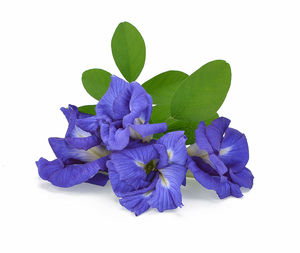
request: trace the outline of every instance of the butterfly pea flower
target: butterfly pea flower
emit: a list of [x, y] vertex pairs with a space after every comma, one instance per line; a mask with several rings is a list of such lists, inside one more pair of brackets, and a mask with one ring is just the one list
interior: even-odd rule
[[245, 167], [249, 159], [249, 154], [247, 141], [245, 135], [234, 129], [229, 128], [230, 120], [224, 117], [220, 117], [212, 122], [210, 126], [205, 126], [204, 122], [200, 122], [199, 126], [195, 132], [196, 143], [188, 147], [188, 153], [190, 157], [188, 160], [188, 168], [193, 174], [196, 180], [202, 185], [208, 189], [215, 190], [221, 199], [225, 198], [231, 195], [238, 198], [243, 196], [239, 187], [252, 188], [253, 182], [253, 176], [250, 170]]
[[182, 197], [180, 188], [186, 173], [186, 168], [187, 152], [185, 144], [186, 138], [182, 131], [168, 133], [152, 144], [141, 144], [137, 147], [133, 148], [127, 148], [121, 151], [112, 152], [111, 159], [107, 163], [109, 174], [109, 178], [113, 189], [115, 193], [120, 199], [120, 204], [137, 215], [139, 215], [151, 208], [157, 208], [159, 212], [170, 209], [174, 209], [178, 207], [182, 207]]
[[166, 123], [153, 124], [149, 124], [152, 111], [152, 98], [144, 89], [141, 85], [136, 82], [129, 83], [115, 76], [112, 76], [110, 86], [106, 93], [99, 102], [96, 107], [96, 116], [85, 119], [79, 119], [78, 124], [82, 129], [93, 132], [101, 136], [101, 138], [109, 150], [123, 150], [130, 142], [130, 140], [141, 140], [145, 142], [152, 139], [153, 134], [165, 132], [168, 129]]
[[77, 108], [77, 107], [70, 105], [68, 109], [64, 108], [61, 109], [67, 118], [69, 125], [65, 138], [49, 138], [49, 143], [57, 158], [53, 161], [49, 161], [45, 158], [41, 158], [36, 162], [39, 174], [42, 179], [47, 180], [56, 186], [63, 187], [70, 187], [85, 182], [94, 184], [104, 186], [108, 180], [106, 163], [108, 159], [109, 151], [106, 150], [100, 139], [89, 132], [83, 130], [76, 125], [76, 120], [79, 119], [91, 117], [92, 115], [80, 113]]

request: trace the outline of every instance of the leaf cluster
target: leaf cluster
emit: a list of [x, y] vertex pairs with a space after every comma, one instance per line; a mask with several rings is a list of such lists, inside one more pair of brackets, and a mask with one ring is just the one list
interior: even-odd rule
[[[210, 125], [212, 120], [218, 118], [217, 112], [224, 101], [229, 89], [231, 81], [231, 72], [230, 65], [223, 60], [216, 60], [206, 64], [198, 69], [190, 75], [180, 71], [173, 70], [164, 72], [154, 77], [142, 84], [145, 89], [153, 98], [153, 110], [151, 118], [151, 123], [157, 123], [166, 122], [168, 125], [168, 132], [178, 130], [184, 130], [188, 139], [187, 144], [193, 143], [195, 139], [194, 132], [201, 120]], [[115, 63], [125, 79], [130, 82], [136, 81], [140, 74], [144, 66], [146, 57], [146, 49], [144, 39], [138, 30], [131, 24], [127, 22], [122, 22], [117, 27], [112, 37], [111, 46], [112, 53]], [[91, 69], [84, 72], [82, 76], [82, 83], [87, 92], [93, 97], [99, 101], [109, 87], [111, 74], [103, 69]], [[95, 114], [95, 105], [87, 105], [79, 107], [79, 111], [91, 114]]]

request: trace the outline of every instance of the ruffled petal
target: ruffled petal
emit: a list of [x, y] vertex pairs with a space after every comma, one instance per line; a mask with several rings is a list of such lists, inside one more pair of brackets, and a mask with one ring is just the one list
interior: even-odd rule
[[132, 92], [129, 103], [130, 113], [123, 118], [123, 126], [125, 127], [129, 125], [129, 124], [133, 124], [135, 120], [136, 119], [140, 118], [141, 121], [144, 125], [144, 123], [148, 123], [151, 115], [152, 109], [152, 100], [151, 96], [147, 93], [141, 85], [135, 82], [130, 84], [132, 87]]
[[133, 88], [131, 84], [129, 83], [130, 84], [126, 84], [126, 88], [123, 89], [118, 96], [118, 98], [113, 101], [113, 111], [114, 119], [123, 119], [123, 117], [129, 114], [130, 114], [130, 109], [129, 105], [132, 93]]
[[130, 127], [134, 130], [141, 136], [139, 139], [145, 138], [149, 136], [151, 136], [158, 133], [162, 133], [166, 131], [167, 129], [167, 124], [165, 123], [159, 123], [157, 124], [146, 124], [134, 125], [130, 125]]
[[203, 121], [199, 123], [198, 127], [195, 132], [195, 136], [197, 145], [201, 151], [206, 151], [208, 153], [213, 153], [213, 150], [210, 143], [209, 142], [206, 135], [206, 129], [205, 124]]
[[92, 116], [92, 115], [84, 113], [79, 112], [77, 107], [73, 105], [69, 105], [68, 108], [62, 107], [59, 109], [62, 111], [66, 118], [68, 122], [70, 121], [70, 117], [72, 112], [75, 112], [76, 114], [76, 118], [78, 119], [82, 119], [87, 118]]
[[64, 163], [60, 159], [56, 159], [52, 161], [49, 161], [43, 157], [36, 161], [37, 168], [38, 166], [38, 172], [40, 177], [45, 180], [49, 180], [47, 179], [57, 170], [64, 167]]
[[61, 159], [65, 162], [69, 159], [75, 159], [84, 162], [90, 162], [99, 159], [99, 158], [107, 156], [109, 153], [105, 148], [100, 145], [94, 147], [89, 149], [86, 151], [82, 149], [77, 149], [70, 146], [65, 140], [66, 139], [58, 138], [49, 138], [49, 143], [55, 154], [57, 158]]
[[148, 201], [152, 195], [154, 189], [158, 179], [158, 174], [156, 174], [156, 175], [153, 179], [150, 185], [145, 188], [140, 189], [136, 191], [129, 192], [124, 194], [122, 194], [123, 199], [120, 199], [120, 204], [122, 205], [129, 210], [135, 213], [136, 217], [137, 216], [148, 210], [150, 206], [148, 202]]
[[50, 162], [43, 158], [36, 162], [38, 168], [39, 174], [41, 178], [50, 182], [55, 186], [64, 187], [70, 187], [84, 182], [91, 178], [98, 173], [100, 168], [98, 160], [89, 163], [83, 164], [76, 164], [64, 166], [64, 164], [61, 160], [57, 159]]
[[217, 171], [219, 175], [221, 175], [225, 174], [228, 170], [227, 168], [221, 159], [219, 159], [219, 157], [214, 154], [210, 154], [212, 155], [209, 155], [209, 159], [207, 160], [209, 160], [208, 164]]
[[162, 144], [166, 147], [168, 155], [169, 162], [185, 166], [187, 158], [187, 152], [185, 144], [187, 138], [186, 137], [183, 131], [177, 131], [175, 132], [171, 132], [166, 134], [160, 138], [157, 142], [157, 143]]
[[178, 207], [182, 207], [182, 197], [180, 189], [182, 183], [186, 173], [186, 169], [184, 166], [173, 164], [163, 169], [159, 170], [160, 174], [160, 177], [156, 184], [155, 190], [153, 192], [148, 202], [152, 208], [157, 208], [159, 212], [170, 209], [174, 209]]
[[105, 186], [109, 178], [107, 177], [109, 176], [102, 173], [97, 173], [96, 175], [86, 181], [86, 183], [88, 183], [100, 186]]
[[158, 163], [156, 167], [157, 169], [161, 169], [167, 167], [169, 164], [169, 160], [167, 150], [165, 146], [164, 145], [155, 143], [154, 145], [153, 143], [153, 146], [159, 155], [159, 159]]
[[247, 141], [245, 135], [234, 129], [230, 128], [228, 128], [225, 133], [225, 136], [223, 141], [221, 145], [221, 148], [219, 154], [220, 159], [225, 163], [227, 167], [229, 167], [235, 171], [236, 172], [244, 168], [247, 163], [249, 159], [249, 153]]
[[100, 144], [100, 140], [96, 137], [98, 136], [93, 135], [89, 132], [82, 129], [76, 125], [77, 120], [80, 116], [82, 119], [80, 120], [87, 120], [91, 115], [79, 113], [79, 112], [76, 106], [69, 105], [69, 109], [63, 108], [62, 109], [62, 110], [66, 116], [69, 123], [69, 125], [66, 133], [65, 138], [68, 144], [75, 148], [87, 150], [92, 147]]
[[114, 192], [118, 197], [122, 197], [122, 195], [123, 195], [134, 190], [134, 188], [125, 181], [121, 181], [120, 178], [118, 171], [115, 168], [114, 164], [110, 159], [107, 163], [109, 178], [112, 188]]
[[77, 119], [76, 121], [76, 125], [81, 129], [87, 132], [93, 133], [94, 135], [98, 135], [99, 123], [98, 118], [97, 120], [96, 116], [91, 116], [93, 117], [90, 117], [82, 119]]
[[117, 119], [119, 118], [115, 118], [115, 115], [113, 111], [113, 104], [116, 98], [118, 98], [121, 93], [127, 88], [128, 83], [120, 78], [119, 78], [115, 76], [111, 76], [111, 82], [109, 88], [105, 94], [101, 99], [97, 105], [96, 108], [96, 114], [100, 117], [104, 116], [108, 116], [112, 119]]
[[129, 210], [135, 213], [136, 217], [137, 216], [143, 213], [149, 209], [150, 207], [150, 206], [147, 201], [149, 197], [150, 195], [151, 197], [152, 192], [150, 192], [148, 193], [142, 194], [126, 197], [122, 199], [120, 199], [120, 204]]
[[211, 145], [215, 151], [219, 151], [220, 150], [220, 146], [223, 138], [223, 136], [230, 123], [230, 120], [226, 118], [222, 117], [219, 118], [214, 120], [206, 129], [206, 135]]
[[239, 185], [235, 184], [231, 182], [229, 182], [231, 191], [231, 195], [237, 198], [239, 198], [243, 197], [243, 195], [240, 189]]
[[93, 135], [94, 136], [90, 136], [83, 138], [78, 138], [66, 137], [65, 139], [68, 144], [73, 147], [77, 149], [82, 149], [86, 151], [92, 148], [93, 147], [97, 146], [101, 143], [100, 140], [100, 139]]
[[129, 128], [119, 128], [117, 129], [113, 124], [107, 125], [109, 124], [102, 124], [101, 127], [101, 136], [103, 141], [107, 146], [108, 149], [117, 151], [122, 150], [129, 144], [130, 136], [130, 132]]
[[129, 107], [130, 105], [131, 111], [132, 113], [138, 115], [146, 122], [144, 123], [148, 123], [150, 119], [152, 111], [152, 106], [153, 102], [152, 98], [140, 84], [136, 82], [131, 83], [134, 87], [134, 88], [130, 102]]
[[251, 189], [253, 185], [253, 181], [254, 177], [249, 169], [245, 168], [239, 171], [240, 172], [235, 173], [231, 170], [229, 170], [230, 174], [230, 176], [233, 182], [239, 185], [239, 186]]
[[116, 152], [111, 154], [111, 161], [109, 164], [113, 164], [114, 169], [118, 175], [120, 180], [125, 182], [136, 190], [140, 188], [148, 186], [150, 184], [147, 180], [147, 174], [145, 170], [146, 165], [151, 161], [158, 158], [158, 155], [154, 148], [150, 145], [147, 145], [142, 147], [124, 150], [120, 152]]
[[218, 187], [218, 184], [216, 180], [215, 179], [216, 176], [211, 175], [199, 168], [195, 161], [192, 160], [194, 159], [189, 158], [188, 161], [188, 168], [193, 174], [196, 180], [204, 187], [211, 190], [215, 190], [216, 191]]
[[220, 177], [215, 179], [218, 184], [217, 190], [216, 191], [220, 199], [223, 199], [230, 196], [233, 196], [237, 198], [241, 198], [243, 195], [238, 185], [229, 181], [226, 177]]
[[230, 196], [231, 194], [231, 189], [230, 184], [227, 180], [223, 182], [220, 182], [220, 179], [216, 179], [215, 177], [216, 183], [218, 183], [218, 187], [217, 187], [216, 191], [220, 199], [223, 199]]

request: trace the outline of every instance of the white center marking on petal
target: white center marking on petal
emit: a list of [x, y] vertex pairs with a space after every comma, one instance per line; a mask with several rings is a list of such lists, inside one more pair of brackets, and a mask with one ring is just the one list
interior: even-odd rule
[[191, 145], [190, 145], [187, 150], [189, 155], [192, 156], [196, 156], [201, 158], [204, 162], [208, 164], [212, 167], [214, 168], [215, 167], [210, 160], [208, 152], [204, 150], [199, 149], [198, 145], [195, 143]]
[[73, 133], [73, 136], [79, 138], [83, 138], [91, 136], [91, 134], [90, 133], [83, 130], [75, 125], [75, 126], [72, 133]]
[[148, 136], [147, 136], [143, 138], [142, 139], [143, 142], [150, 142], [152, 140], [153, 136], [154, 135], [150, 135]]
[[170, 161], [171, 161], [173, 157], [173, 151], [170, 149], [167, 150], [168, 158]]
[[159, 176], [160, 177], [162, 186], [167, 187], [165, 188], [169, 188], [169, 181], [164, 177], [162, 173], [160, 173]]
[[144, 142], [150, 142], [152, 139], [153, 135], [150, 135], [143, 138], [141, 134], [140, 134], [131, 127], [130, 128], [130, 137], [134, 139], [138, 139], [143, 141]]
[[99, 145], [100, 146], [96, 146], [89, 149], [86, 151], [89, 153], [93, 156], [94, 156], [95, 160], [100, 158], [103, 157], [104, 157], [110, 154], [110, 152], [108, 150], [103, 147]]
[[145, 197], [149, 197], [152, 193], [152, 191], [149, 191], [144, 194]]
[[199, 156], [201, 152], [197, 144], [195, 143], [191, 145], [187, 148], [188, 155], [189, 154], [191, 156]]
[[222, 155], [226, 155], [231, 149], [231, 146], [229, 146], [229, 147], [221, 149], [219, 153], [219, 155], [224, 156]]
[[130, 128], [130, 137], [134, 139], [142, 139], [142, 136], [136, 131], [131, 127]]
[[143, 118], [139, 117], [140, 118], [135, 118], [134, 123], [136, 125], [140, 125], [145, 123], [145, 120]]
[[145, 166], [145, 164], [139, 161], [135, 161], [136, 165], [142, 168], [146, 167]]
[[74, 150], [74, 152], [79, 159], [85, 162], [91, 162], [103, 157], [104, 157], [110, 154], [110, 152], [106, 149], [100, 145], [93, 147], [87, 150], [87, 151], [79, 149]]

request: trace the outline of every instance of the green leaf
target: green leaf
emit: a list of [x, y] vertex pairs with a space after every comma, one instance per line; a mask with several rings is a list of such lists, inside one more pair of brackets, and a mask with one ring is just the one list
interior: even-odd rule
[[157, 105], [153, 109], [151, 119], [153, 123], [159, 123], [164, 121], [170, 117], [170, 104], [173, 96], [176, 90], [180, 85], [182, 81], [186, 79], [188, 75], [180, 71], [167, 71], [156, 76], [145, 82], [143, 86], [147, 92], [151, 95], [153, 99], [153, 103]]
[[93, 97], [98, 100], [102, 99], [101, 98], [105, 93], [109, 87], [111, 80], [111, 74], [108, 72], [104, 70], [100, 69], [91, 69], [84, 72], [83, 71], [82, 78], [82, 82], [84, 87], [89, 94]]
[[124, 23], [120, 23], [116, 29], [112, 38], [111, 45], [113, 57], [117, 66], [122, 74], [129, 83], [136, 80], [140, 74], [143, 68], [145, 62], [146, 52], [145, 43], [140, 33], [134, 26], [127, 22], [122, 22]]
[[209, 118], [216, 113], [222, 104], [226, 96], [230, 86], [231, 78], [231, 70], [229, 64], [222, 60], [217, 60], [206, 64], [199, 69], [183, 81], [180, 86], [176, 91], [172, 99], [171, 106], [171, 115], [176, 119], [180, 120], [195, 121], [195, 119], [200, 119], [200, 120]]
[[84, 105], [86, 106], [82, 106], [78, 107], [79, 112], [84, 113], [90, 114], [92, 115], [96, 115], [95, 109], [96, 105]]
[[[186, 144], [191, 144], [195, 142], [195, 131], [197, 128], [201, 120], [197, 121], [185, 121], [174, 119], [169, 119], [167, 122], [168, 128], [167, 132], [178, 131], [184, 131], [187, 138]], [[211, 117], [205, 120], [204, 121], [206, 125], [208, 125], [215, 119], [219, 117], [217, 113]]]

